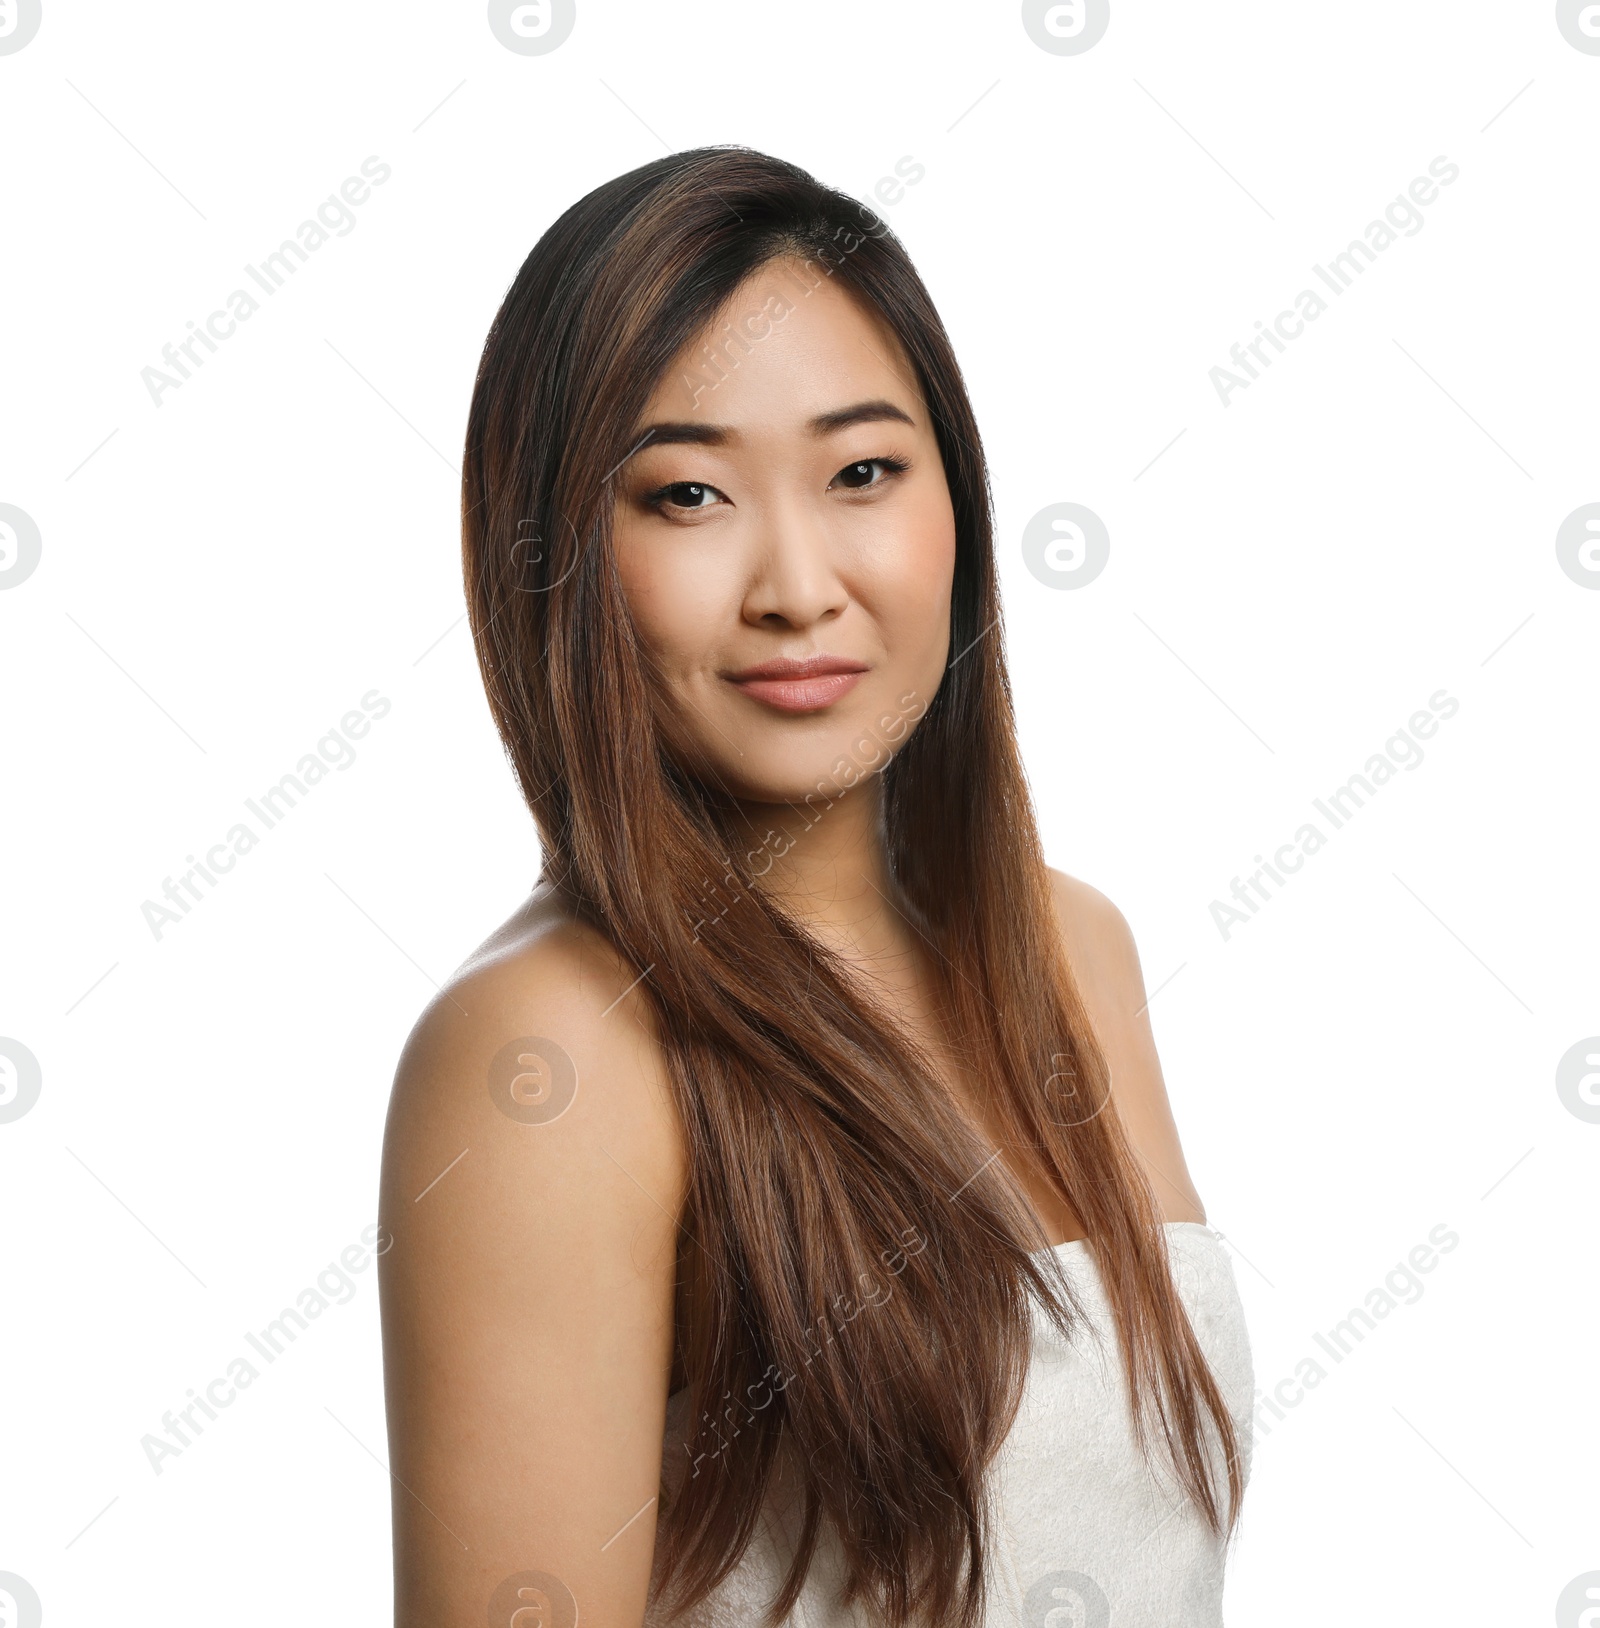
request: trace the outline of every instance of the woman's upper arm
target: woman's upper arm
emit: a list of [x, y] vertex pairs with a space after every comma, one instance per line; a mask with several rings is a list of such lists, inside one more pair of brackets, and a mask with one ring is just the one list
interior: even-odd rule
[[1186, 1164], [1154, 1040], [1142, 970], [1133, 935], [1123, 914], [1109, 898], [1085, 883], [1052, 869], [1049, 876], [1072, 970], [1111, 1073], [1112, 1096], [1131, 1140], [1141, 1155], [1167, 1220], [1204, 1220], [1205, 1213]]
[[[571, 932], [467, 974], [432, 1004], [411, 1035], [397, 1074], [385, 1142], [380, 1213], [391, 1240], [380, 1271], [394, 1515], [396, 1628], [482, 1628], [494, 1592], [519, 1572], [557, 1578], [588, 1623], [640, 1623], [652, 1561], [672, 1339], [677, 1225], [687, 1174], [677, 1122], [637, 996], [621, 998], [627, 975]], [[559, 1607], [518, 1620], [567, 1621]]]

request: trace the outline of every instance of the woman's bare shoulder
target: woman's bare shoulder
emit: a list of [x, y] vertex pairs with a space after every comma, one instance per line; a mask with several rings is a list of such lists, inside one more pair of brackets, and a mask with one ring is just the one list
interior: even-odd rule
[[688, 1183], [684, 1141], [647, 999], [637, 975], [603, 937], [542, 888], [473, 952], [422, 1011], [402, 1048], [391, 1091], [382, 1162], [382, 1208], [398, 1227], [444, 1225], [458, 1243], [481, 1234], [485, 1244], [502, 1225], [518, 1229], [526, 1259], [556, 1259], [623, 1234], [658, 1240], [674, 1233]]
[[491, 1104], [514, 1124], [551, 1123], [575, 1105], [579, 1092], [598, 1097], [607, 1121], [640, 1115], [658, 1130], [671, 1101], [650, 1005], [641, 986], [645, 974], [629, 965], [602, 934], [571, 911], [553, 890], [540, 887], [474, 951], [422, 1011], [406, 1041], [396, 1072], [391, 1111], [419, 1108], [432, 1115], [477, 1111]]
[[1132, 931], [1122, 911], [1100, 889], [1052, 868], [1048, 873], [1067, 960], [1111, 1072], [1112, 1092], [1120, 1116], [1144, 1160], [1166, 1220], [1205, 1221], [1205, 1211], [1188, 1171], [1150, 1023], [1143, 971]]
[[[396, 1071], [384, 1144], [380, 1216], [393, 1241], [381, 1265], [391, 1449], [396, 1477], [416, 1495], [396, 1500], [397, 1621], [467, 1621], [463, 1602], [480, 1601], [526, 1563], [527, 1532], [536, 1532], [549, 1568], [606, 1621], [640, 1620], [653, 1549], [654, 1512], [627, 1523], [656, 1490], [673, 1347], [673, 1305], [678, 1227], [687, 1180], [682, 1137], [639, 977], [601, 936], [538, 894], [462, 965], [415, 1022]], [[602, 1550], [603, 1535], [627, 1529]]]

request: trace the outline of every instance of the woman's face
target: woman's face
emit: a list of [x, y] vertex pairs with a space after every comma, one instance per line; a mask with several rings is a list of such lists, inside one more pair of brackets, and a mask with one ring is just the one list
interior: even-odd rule
[[636, 626], [698, 761], [689, 767], [744, 802], [797, 803], [820, 787], [845, 789], [888, 761], [932, 700], [946, 666], [955, 546], [954, 515], [937, 442], [911, 366], [893, 334], [831, 278], [780, 259], [754, 275], [673, 362], [635, 429], [634, 445], [656, 426], [650, 444], [630, 457], [617, 476], [615, 550], [624, 593]]

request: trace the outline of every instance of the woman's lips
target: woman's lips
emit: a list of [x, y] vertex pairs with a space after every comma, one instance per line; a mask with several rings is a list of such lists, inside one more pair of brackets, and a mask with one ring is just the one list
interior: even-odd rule
[[778, 710], [793, 713], [814, 712], [830, 706], [853, 688], [867, 669], [860, 663], [823, 655], [802, 659], [777, 659], [724, 676], [745, 694]]
[[816, 711], [829, 706], [851, 690], [863, 675], [860, 671], [848, 671], [801, 678], [760, 678], [731, 680], [743, 693], [782, 711], [797, 713]]

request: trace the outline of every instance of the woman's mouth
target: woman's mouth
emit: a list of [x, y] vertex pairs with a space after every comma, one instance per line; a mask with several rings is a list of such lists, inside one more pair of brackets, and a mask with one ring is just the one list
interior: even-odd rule
[[743, 693], [778, 710], [791, 713], [807, 713], [825, 709], [850, 691], [868, 669], [864, 663], [822, 654], [801, 659], [777, 658], [723, 676]]

